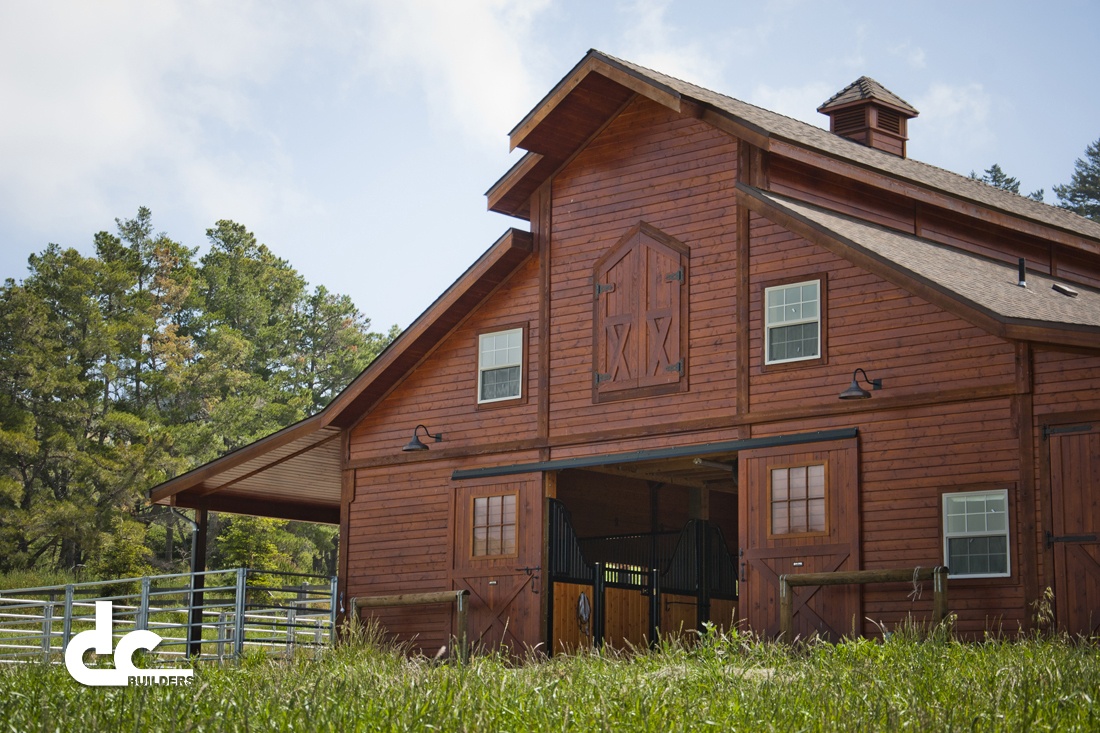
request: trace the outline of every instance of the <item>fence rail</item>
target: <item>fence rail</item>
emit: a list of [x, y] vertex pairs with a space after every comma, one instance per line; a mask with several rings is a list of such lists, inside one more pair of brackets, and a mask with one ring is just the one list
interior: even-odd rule
[[119, 579], [54, 586], [0, 590], [0, 664], [33, 661], [60, 662], [72, 636], [95, 625], [95, 601], [112, 601], [114, 637], [145, 628], [161, 636], [162, 641], [151, 654], [153, 665], [189, 657], [206, 661], [240, 657], [248, 649], [264, 649], [268, 654], [290, 655], [301, 649], [319, 649], [333, 643], [336, 612], [336, 578], [329, 576], [238, 569]]

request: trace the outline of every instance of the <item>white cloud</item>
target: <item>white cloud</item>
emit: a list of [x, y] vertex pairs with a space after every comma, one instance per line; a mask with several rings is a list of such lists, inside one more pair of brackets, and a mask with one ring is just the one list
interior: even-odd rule
[[977, 157], [987, 156], [994, 146], [995, 138], [991, 122], [992, 99], [981, 84], [952, 85], [944, 83], [935, 83], [925, 92], [916, 98], [913, 104], [920, 112], [920, 116], [910, 124], [910, 155], [914, 157], [943, 165], [946, 160], [959, 159], [958, 151], [964, 150]]
[[535, 19], [549, 4], [548, 0], [532, 0], [517, 4], [501, 0], [402, 0], [374, 0], [367, 5], [368, 16], [362, 50], [365, 71], [373, 77], [386, 74], [393, 82], [404, 81], [408, 71], [417, 77], [439, 125], [456, 125], [467, 139], [478, 141], [496, 151], [504, 144], [502, 135], [519, 121], [543, 90], [535, 81], [528, 64], [531, 54], [529, 44], [536, 29]]
[[[303, 40], [297, 29], [304, 24], [262, 3], [193, 3], [178, 1], [110, 3], [66, 2], [7, 3], [0, 12], [0, 94], [6, 109], [0, 120], [0, 212], [7, 221], [43, 222], [57, 219], [109, 221], [120, 213], [110, 195], [134, 186], [143, 204], [154, 191], [206, 213], [223, 189], [262, 190], [276, 177], [288, 182], [292, 176], [278, 164], [256, 171], [223, 156], [216, 137], [227, 133], [250, 135], [278, 160], [278, 141], [263, 140], [247, 88], [272, 81]], [[206, 182], [202, 190], [192, 187], [197, 179]]]
[[916, 69], [924, 69], [926, 66], [926, 57], [923, 48], [914, 45], [907, 40], [906, 42], [890, 49], [890, 53], [904, 59], [911, 68]]
[[705, 50], [699, 42], [683, 40], [689, 35], [668, 18], [669, 0], [633, 0], [626, 3], [619, 11], [622, 19], [628, 23], [622, 33], [622, 49], [614, 51], [632, 61], [674, 77], [712, 89], [722, 87], [722, 64], [715, 58], [713, 49]]

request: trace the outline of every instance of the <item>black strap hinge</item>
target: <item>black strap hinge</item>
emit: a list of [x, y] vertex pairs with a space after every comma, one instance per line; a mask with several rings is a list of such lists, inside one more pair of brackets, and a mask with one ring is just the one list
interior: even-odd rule
[[1056, 543], [1093, 543], [1100, 542], [1100, 538], [1095, 534], [1086, 534], [1055, 536], [1051, 531], [1046, 531], [1046, 546], [1049, 550]]
[[684, 279], [684, 272], [682, 268], [678, 270], [665, 276], [665, 281], [668, 282], [677, 281], [682, 282]]
[[1056, 427], [1044, 426], [1042, 433], [1043, 437], [1048, 439], [1051, 435], [1086, 432], [1092, 429], [1092, 425], [1087, 424], [1085, 425], [1061, 426]]
[[615, 288], [615, 283], [610, 283], [602, 284], [598, 283], [596, 286], [596, 295], [598, 296], [604, 293], [614, 292]]
[[611, 380], [611, 373], [602, 373], [596, 372], [594, 375], [595, 382], [597, 385], [603, 382]]
[[684, 369], [683, 360], [677, 362], [669, 365], [665, 367], [665, 372], [677, 372], [683, 374]]

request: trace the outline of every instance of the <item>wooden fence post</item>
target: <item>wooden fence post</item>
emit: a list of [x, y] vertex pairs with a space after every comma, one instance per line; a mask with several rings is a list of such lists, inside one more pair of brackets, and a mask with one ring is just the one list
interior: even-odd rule
[[933, 604], [933, 623], [938, 625], [944, 622], [947, 618], [949, 613], [947, 583], [948, 569], [942, 566], [939, 566], [934, 569], [933, 578], [934, 597]]
[[780, 576], [779, 581], [780, 607], [779, 611], [780, 615], [780, 630], [779, 639], [790, 644], [793, 640], [793, 612], [792, 589], [785, 574]]

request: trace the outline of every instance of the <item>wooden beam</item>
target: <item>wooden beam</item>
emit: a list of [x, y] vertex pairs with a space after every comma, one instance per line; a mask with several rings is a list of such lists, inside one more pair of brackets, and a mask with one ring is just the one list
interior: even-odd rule
[[487, 209], [493, 211], [514, 187], [527, 176], [544, 159], [541, 154], [528, 152], [503, 176], [486, 192], [487, 204]]
[[858, 181], [908, 198], [921, 203], [929, 204], [1017, 232], [1041, 238], [1094, 254], [1100, 254], [1100, 242], [1080, 234], [1069, 232], [1056, 226], [1035, 221], [1020, 214], [1003, 212], [987, 205], [933, 189], [911, 181], [899, 178], [792, 143], [773, 138], [769, 148], [772, 153], [817, 167], [826, 167], [831, 171]]
[[305, 502], [283, 499], [276, 499], [257, 495], [238, 493], [222, 493], [201, 497], [194, 497], [185, 492], [173, 496], [173, 505], [180, 507], [222, 512], [338, 525], [340, 521], [340, 508], [338, 504], [326, 504], [315, 502]]

